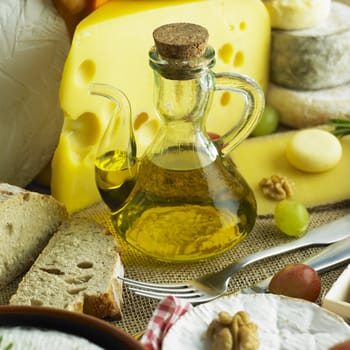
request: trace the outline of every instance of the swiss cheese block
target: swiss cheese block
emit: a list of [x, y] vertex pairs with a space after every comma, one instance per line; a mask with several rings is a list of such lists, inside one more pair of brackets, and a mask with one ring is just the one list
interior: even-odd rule
[[29, 1], [15, 0], [0, 0], [0, 7], [0, 113], [0, 181], [6, 182], [23, 187], [30, 183], [34, 178], [50, 160], [57, 145], [63, 122], [63, 114], [59, 106], [58, 93], [63, 67], [69, 48], [70, 43], [64, 22], [53, 6], [50, 1], [34, 0]]
[[285, 152], [287, 144], [291, 138], [297, 131], [291, 131], [267, 136], [252, 138], [245, 141], [234, 150], [232, 154], [233, 159], [237, 167], [242, 175], [247, 181], [253, 190], [257, 200], [258, 214], [260, 215], [273, 213], [277, 201], [265, 197], [259, 187], [259, 182], [264, 178], [268, 178], [275, 174], [283, 175], [295, 184], [295, 194], [292, 199], [298, 200], [308, 207], [329, 204], [348, 199], [350, 198], [350, 183], [349, 179], [350, 169], [350, 136], [343, 137], [341, 141], [343, 152], [340, 162], [332, 169], [326, 172], [320, 173], [307, 173], [297, 169], [289, 163], [286, 157]]
[[282, 124], [295, 128], [301, 128], [315, 126], [323, 124], [332, 119], [338, 118], [342, 116], [350, 114], [350, 84], [347, 84], [332, 88], [312, 91], [301, 91], [284, 88], [270, 82], [266, 97], [267, 103], [280, 112], [280, 120]]
[[275, 30], [272, 31], [271, 45], [271, 73], [270, 78], [272, 82], [292, 89], [307, 90], [312, 90], [329, 88], [350, 82], [350, 71], [349, 67], [350, 57], [350, 6], [336, 2], [332, 2], [331, 12], [328, 18], [319, 25], [308, 29], [291, 31]]
[[285, 30], [291, 30], [309, 28], [319, 24], [329, 16], [331, 4], [331, 0], [263, 0], [264, 3], [271, 17], [271, 24], [273, 28], [277, 28]]
[[[153, 44], [152, 31], [162, 24], [177, 22], [192, 22], [206, 27], [209, 32], [209, 43], [217, 52], [216, 72], [234, 72], [243, 73], [253, 78], [266, 90], [268, 78], [270, 38], [270, 25], [268, 13], [260, 0], [244, 0], [150, 1], [117, 1], [109, 2], [90, 15], [77, 26], [61, 82], [60, 99], [65, 118], [63, 130], [52, 164], [53, 173], [51, 186], [52, 194], [66, 205], [71, 212], [78, 210], [100, 200], [94, 179], [94, 160], [98, 144], [114, 107], [108, 100], [87, 94], [91, 82], [107, 83], [114, 85], [126, 93], [130, 100], [132, 109], [132, 115], [139, 155], [141, 155], [152, 139], [160, 123], [153, 106], [153, 73], [148, 63], [148, 53]], [[235, 120], [241, 112], [242, 98], [227, 92], [218, 92], [214, 99], [207, 126], [208, 131], [221, 134], [235, 124]]]

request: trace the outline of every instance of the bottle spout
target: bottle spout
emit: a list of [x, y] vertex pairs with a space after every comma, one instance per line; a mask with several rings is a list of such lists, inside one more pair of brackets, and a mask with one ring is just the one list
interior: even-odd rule
[[111, 115], [106, 128], [101, 138], [97, 149], [95, 161], [95, 179], [97, 187], [103, 200], [113, 212], [119, 211], [127, 202], [127, 200], [134, 187], [138, 170], [137, 165], [137, 152], [134, 134], [132, 126], [131, 107], [128, 99], [122, 91], [108, 84], [92, 83], [89, 89], [89, 94], [103, 97], [108, 99], [114, 103], [116, 107]]
[[129, 101], [127, 97], [123, 91], [111, 85], [102, 83], [91, 83], [89, 87], [88, 91], [90, 95], [94, 95], [104, 97], [108, 99], [113, 102], [116, 106], [115, 112], [121, 112], [123, 111], [128, 114], [131, 119], [131, 107]]

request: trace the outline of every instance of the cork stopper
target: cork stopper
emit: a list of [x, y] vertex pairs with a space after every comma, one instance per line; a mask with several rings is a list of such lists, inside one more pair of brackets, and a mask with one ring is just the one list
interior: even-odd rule
[[161, 26], [154, 30], [153, 37], [158, 51], [160, 55], [166, 58], [183, 59], [188, 59], [200, 56], [203, 54], [206, 48], [209, 35], [207, 29], [199, 25], [188, 23], [174, 23]]

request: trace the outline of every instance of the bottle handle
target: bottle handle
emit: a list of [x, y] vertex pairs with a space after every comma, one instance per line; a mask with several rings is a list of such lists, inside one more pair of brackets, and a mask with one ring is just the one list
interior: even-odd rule
[[241, 94], [244, 98], [244, 109], [236, 125], [234, 125], [231, 129], [221, 136], [213, 141], [221, 152], [222, 156], [226, 156], [240, 143], [247, 138], [256, 125], [264, 109], [265, 103], [264, 93], [258, 84], [251, 78], [243, 74], [231, 73], [215, 73], [215, 91], [230, 91]]
[[103, 97], [108, 99], [115, 104], [115, 108], [112, 113], [99, 143], [96, 156], [100, 156], [111, 151], [120, 150], [126, 151], [128, 154], [128, 159], [136, 157], [136, 146], [134, 139], [131, 116], [131, 107], [128, 99], [124, 92], [110, 85], [102, 83], [91, 83], [89, 90], [89, 94]]

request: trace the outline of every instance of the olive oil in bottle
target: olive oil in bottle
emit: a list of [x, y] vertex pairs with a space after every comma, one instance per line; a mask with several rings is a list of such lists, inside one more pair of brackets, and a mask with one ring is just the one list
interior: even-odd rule
[[155, 157], [151, 160], [143, 159], [139, 171], [139, 178], [132, 197], [123, 210], [112, 215], [112, 221], [120, 234], [133, 246], [143, 252], [160, 260], [169, 261], [189, 261], [202, 260], [222, 252], [235, 245], [246, 236], [253, 226], [255, 221], [256, 205], [254, 197], [250, 189], [240, 177], [232, 163], [232, 168], [226, 167], [220, 158], [205, 166], [198, 167], [198, 163], [204, 159], [200, 159], [191, 151], [182, 151], [181, 155], [173, 152], [166, 152], [159, 158]]
[[134, 187], [137, 173], [137, 162], [135, 159], [132, 166], [128, 163], [127, 151], [116, 150], [107, 153], [99, 157], [95, 161], [95, 177], [97, 186], [103, 200], [114, 213], [123, 206]]

